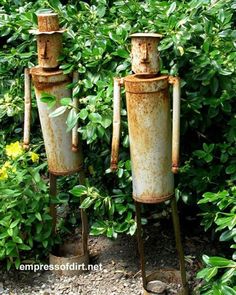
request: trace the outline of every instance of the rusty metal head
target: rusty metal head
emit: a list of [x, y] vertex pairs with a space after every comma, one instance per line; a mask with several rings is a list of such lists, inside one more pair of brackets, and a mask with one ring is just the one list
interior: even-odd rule
[[137, 73], [148, 74], [157, 74], [159, 71], [159, 54], [157, 48], [160, 39], [161, 39], [162, 35], [154, 33], [138, 33], [130, 35], [131, 39], [131, 51], [132, 67], [132, 71], [137, 74]]
[[37, 35], [38, 59], [38, 63], [42, 68], [51, 69], [59, 67], [58, 59], [61, 52], [62, 46], [62, 38], [61, 34], [66, 30], [60, 29], [59, 26], [58, 14], [54, 13], [42, 13], [37, 15], [38, 17], [38, 30], [31, 30], [30, 33]]

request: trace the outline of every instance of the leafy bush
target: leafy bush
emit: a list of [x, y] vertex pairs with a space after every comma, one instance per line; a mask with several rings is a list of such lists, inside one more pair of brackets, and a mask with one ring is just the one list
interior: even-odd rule
[[235, 287], [236, 275], [236, 234], [236, 187], [234, 186], [228, 191], [224, 190], [217, 193], [205, 193], [202, 199], [198, 202], [199, 204], [205, 212], [201, 214], [203, 217], [202, 224], [206, 230], [212, 227], [214, 228], [216, 233], [220, 232], [219, 241], [223, 241], [228, 243], [230, 248], [234, 250], [231, 260], [221, 257], [209, 257], [205, 255], [203, 257], [206, 267], [198, 273], [198, 278], [202, 278], [207, 282], [202, 289], [203, 294], [216, 294], [217, 289], [220, 294], [235, 294], [231, 287]]
[[37, 153], [29, 151], [25, 152], [18, 141], [6, 146], [5, 153], [1, 153], [0, 167], [1, 165], [0, 174], [0, 260], [7, 261], [7, 266], [8, 270], [13, 264], [17, 269], [21, 263], [27, 256], [27, 259], [31, 258], [32, 262], [42, 256], [42, 248], [46, 253], [53, 244], [54, 240], [51, 235], [52, 223], [52, 219], [49, 213], [49, 198], [47, 185], [41, 178], [39, 173], [45, 167], [45, 163], [36, 167], [34, 163], [38, 163], [39, 157]]
[[[236, 290], [235, 282], [236, 270], [236, 262], [231, 260], [226, 259], [221, 257], [209, 257], [204, 254], [203, 259], [207, 267], [202, 270], [198, 273], [197, 277], [205, 280], [208, 283], [202, 287], [200, 293], [206, 295], [214, 295], [218, 294], [220, 295], [235, 294]], [[215, 278], [218, 274], [218, 279]]]
[[[58, 12], [62, 25], [68, 29], [64, 37], [64, 53], [61, 59], [61, 69], [66, 73], [79, 71], [79, 81], [74, 87], [74, 95], [80, 98], [79, 127], [82, 138], [88, 145], [84, 145], [85, 163], [90, 174], [88, 186], [82, 190], [86, 197], [83, 206], [90, 206], [97, 214], [91, 214], [93, 221], [93, 233], [105, 233], [109, 236], [115, 236], [119, 229], [118, 224], [125, 224], [123, 229], [130, 232], [134, 222], [132, 217], [133, 205], [131, 197], [131, 172], [128, 148], [129, 144], [124, 94], [122, 104], [122, 129], [119, 168], [115, 175], [109, 171], [112, 112], [112, 103], [113, 77], [130, 74], [129, 43], [128, 34], [140, 31], [152, 31], [165, 35], [159, 47], [162, 60], [161, 72], [180, 76], [182, 81], [181, 134], [181, 144], [182, 166], [178, 180], [178, 194], [186, 204], [196, 204], [205, 192], [212, 192], [206, 203], [214, 201], [213, 208], [224, 212], [217, 215], [224, 219], [224, 214], [231, 214], [228, 209], [217, 207], [217, 199], [222, 197], [216, 192], [225, 190], [229, 192], [235, 180], [236, 174], [236, 152], [235, 148], [236, 126], [235, 110], [236, 106], [234, 101], [236, 89], [235, 64], [235, 0], [223, 1], [198, 0], [186, 1], [107, 1], [77, 1], [41, 0], [27, 3], [20, 1], [2, 1], [2, 7], [0, 11], [0, 29], [1, 41], [4, 45], [0, 51], [1, 97], [4, 101], [1, 109], [6, 110], [5, 97], [10, 97], [10, 104], [20, 104], [22, 109], [22, 103], [12, 95], [7, 80], [20, 80], [15, 90], [18, 94], [22, 92], [22, 75], [24, 66], [36, 65], [36, 43], [27, 31], [36, 25], [36, 9], [49, 8]], [[8, 113], [4, 110], [4, 126], [8, 129], [9, 123]], [[80, 197], [80, 193], [76, 192], [74, 198]], [[202, 207], [207, 214], [209, 208]], [[205, 214], [204, 221], [209, 218]], [[19, 127], [19, 121], [14, 127]]]

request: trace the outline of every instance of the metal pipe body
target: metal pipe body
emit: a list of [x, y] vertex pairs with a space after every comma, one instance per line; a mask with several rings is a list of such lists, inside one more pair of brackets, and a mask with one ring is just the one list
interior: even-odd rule
[[171, 171], [172, 162], [170, 104], [168, 92], [168, 76], [150, 77], [136, 74], [125, 77], [124, 81], [126, 92], [126, 96], [128, 119], [128, 123], [130, 146], [133, 186], [133, 197], [137, 202], [146, 203], [158, 203], [170, 199], [174, 192], [174, 177]]
[[[31, 69], [32, 78], [35, 89], [36, 96], [42, 130], [45, 146], [48, 162], [49, 171], [53, 174], [58, 175], [65, 175], [80, 171], [83, 165], [83, 159], [81, 149], [80, 147], [77, 152], [73, 152], [71, 148], [71, 140], [72, 136], [71, 132], [66, 132], [66, 121], [69, 111], [67, 110], [62, 114], [57, 117], [50, 117], [50, 115], [56, 108], [60, 107], [60, 99], [64, 97], [71, 97], [71, 90], [66, 87], [71, 82], [71, 78], [67, 75], [64, 75], [62, 71], [48, 72], [39, 67], [36, 67]], [[56, 103], [53, 107], [49, 109], [46, 103], [41, 101], [42, 93], [47, 93], [56, 97]]]

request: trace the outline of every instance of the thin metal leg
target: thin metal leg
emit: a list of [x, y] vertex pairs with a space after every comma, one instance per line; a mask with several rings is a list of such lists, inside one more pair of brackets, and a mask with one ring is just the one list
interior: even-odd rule
[[[49, 186], [50, 196], [52, 197], [56, 197], [57, 193], [57, 176], [51, 173], [49, 173]], [[55, 205], [52, 201], [52, 199], [50, 199], [50, 214], [52, 217], [52, 233], [55, 234], [56, 230], [57, 214]]]
[[141, 225], [141, 204], [135, 201], [136, 214], [137, 230], [137, 237], [138, 247], [140, 258], [141, 268], [141, 272], [142, 276], [143, 284], [144, 289], [146, 289], [147, 284], [145, 268], [145, 263], [144, 250], [144, 246], [142, 238]]
[[[81, 216], [82, 228], [82, 240], [83, 254], [85, 255], [88, 251], [88, 218], [85, 210], [84, 209], [80, 209]], [[79, 182], [81, 185], [85, 185], [85, 174], [84, 170], [81, 170], [79, 173]], [[81, 203], [83, 202], [83, 198], [81, 198]]]
[[176, 199], [174, 196], [171, 201], [172, 216], [174, 229], [175, 234], [176, 246], [178, 252], [180, 263], [180, 269], [182, 281], [183, 289], [183, 295], [188, 295], [189, 293], [186, 276], [185, 262], [184, 258], [184, 254], [183, 247], [181, 241], [180, 226], [178, 212]]

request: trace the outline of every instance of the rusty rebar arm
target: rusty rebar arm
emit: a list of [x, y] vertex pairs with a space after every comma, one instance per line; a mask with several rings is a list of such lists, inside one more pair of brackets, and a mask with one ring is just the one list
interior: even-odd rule
[[[78, 150], [79, 139], [78, 132], [78, 120], [72, 130], [72, 151], [77, 152]], [[78, 111], [79, 100], [78, 98], [73, 96], [72, 98], [73, 100], [73, 108], [77, 115]], [[73, 72], [73, 83], [74, 83], [78, 82], [79, 78], [78, 72]]]
[[23, 142], [23, 146], [26, 150], [27, 149], [29, 148], [30, 140], [30, 133], [31, 113], [31, 79], [30, 70], [29, 68], [25, 68], [24, 71], [24, 127]]
[[179, 159], [180, 139], [180, 81], [179, 77], [174, 77], [170, 76], [169, 79], [169, 83], [174, 85], [173, 86], [173, 111], [172, 132], [172, 172], [176, 174], [177, 172], [178, 174], [179, 164]]
[[121, 85], [123, 85], [123, 79], [115, 78], [114, 77], [114, 81], [113, 108], [113, 132], [112, 141], [111, 162], [111, 170], [113, 171], [117, 170], [118, 166], [119, 151], [120, 135], [120, 130], [121, 120], [120, 116], [121, 108]]
[[[88, 219], [87, 214], [85, 209], [80, 209], [81, 216], [82, 228], [82, 240], [83, 254], [85, 255], [88, 251]], [[81, 170], [79, 173], [79, 181], [80, 185], [85, 185], [85, 174], [84, 170]], [[80, 203], [82, 203], [84, 199], [83, 196], [80, 201]]]

